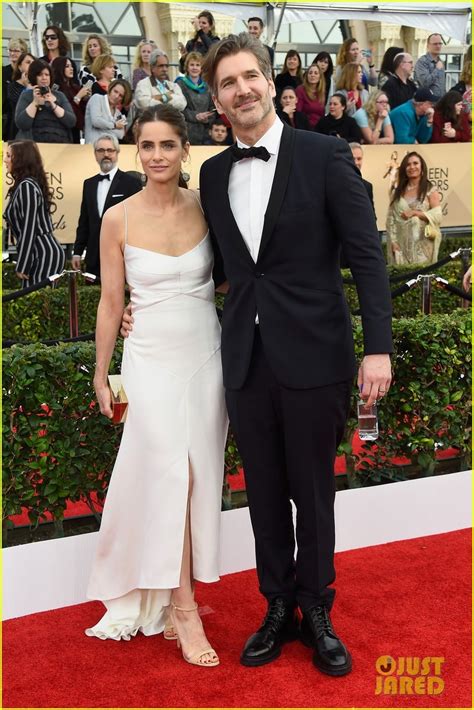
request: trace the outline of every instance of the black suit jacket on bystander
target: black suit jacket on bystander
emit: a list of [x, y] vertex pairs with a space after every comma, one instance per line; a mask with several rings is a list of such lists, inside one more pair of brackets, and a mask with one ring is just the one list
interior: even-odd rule
[[86, 271], [100, 277], [100, 248], [99, 244], [101, 224], [103, 215], [108, 208], [124, 200], [142, 189], [141, 181], [136, 177], [128, 174], [118, 169], [109, 188], [102, 215], [99, 214], [97, 200], [97, 191], [99, 180], [98, 174], [84, 181], [80, 215], [76, 233], [76, 239], [73, 250], [74, 255], [82, 255], [85, 249], [87, 250], [85, 259]]

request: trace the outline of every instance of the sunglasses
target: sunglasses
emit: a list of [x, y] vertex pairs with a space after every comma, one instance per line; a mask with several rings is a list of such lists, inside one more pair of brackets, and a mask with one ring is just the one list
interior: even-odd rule
[[58, 35], [54, 34], [50, 34], [48, 35], [44, 35], [44, 37], [45, 41], [52, 40], [56, 40], [58, 39]]

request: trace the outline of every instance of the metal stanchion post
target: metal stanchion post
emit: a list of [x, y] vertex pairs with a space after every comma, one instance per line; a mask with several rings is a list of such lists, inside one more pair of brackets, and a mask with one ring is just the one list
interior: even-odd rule
[[[459, 251], [461, 262], [461, 289], [464, 275], [468, 269], [470, 264], [471, 256], [471, 248], [461, 248]], [[470, 307], [470, 302], [464, 299], [461, 299], [461, 307], [466, 309]]]
[[427, 275], [421, 275], [418, 277], [421, 283], [422, 292], [421, 297], [421, 313], [425, 315], [431, 315], [431, 295], [432, 291], [431, 287], [432, 273]]
[[69, 312], [70, 334], [71, 338], [79, 336], [78, 313], [77, 288], [77, 271], [68, 271], [69, 303]]

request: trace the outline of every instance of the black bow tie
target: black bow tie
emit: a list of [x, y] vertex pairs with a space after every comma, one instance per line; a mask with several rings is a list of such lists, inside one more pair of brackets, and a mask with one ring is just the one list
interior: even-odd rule
[[267, 149], [263, 146], [255, 146], [248, 148], [240, 148], [236, 145], [232, 145], [231, 150], [232, 160], [235, 162], [239, 161], [245, 158], [253, 158], [253, 157], [261, 159], [267, 162], [270, 158], [270, 154]]
[[110, 182], [110, 175], [108, 174], [103, 174], [105, 175], [99, 174], [98, 177], [99, 182], [101, 182], [103, 180], [109, 180]]

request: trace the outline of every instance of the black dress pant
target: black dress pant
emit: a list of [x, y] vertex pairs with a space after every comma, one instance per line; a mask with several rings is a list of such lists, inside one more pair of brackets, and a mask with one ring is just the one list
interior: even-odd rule
[[[290, 603], [297, 603], [303, 611], [315, 605], [332, 606], [335, 590], [329, 587], [334, 581], [335, 573], [333, 561], [335, 536], [334, 517], [335, 482], [334, 477], [334, 462], [337, 448], [342, 438], [348, 414], [352, 382], [348, 381], [312, 389], [296, 390], [285, 388], [276, 381], [265, 355], [257, 325], [251, 363], [245, 384], [241, 390], [226, 390], [226, 399], [230, 421], [243, 461], [251, 520], [256, 544], [257, 569], [261, 593], [268, 599], [283, 597]], [[296, 533], [297, 553], [295, 561], [295, 538], [290, 498], [296, 506]]]

